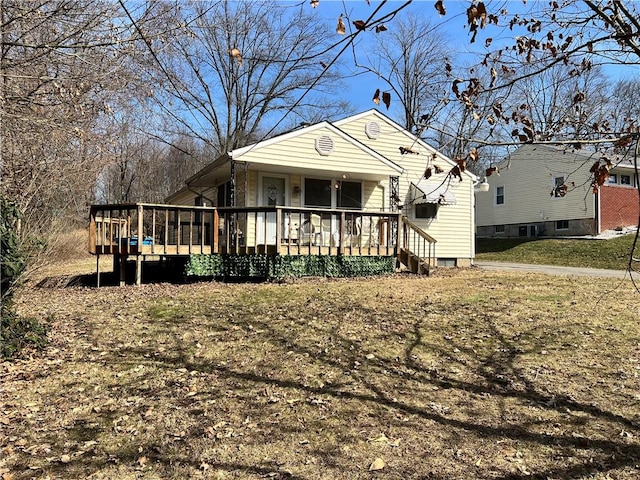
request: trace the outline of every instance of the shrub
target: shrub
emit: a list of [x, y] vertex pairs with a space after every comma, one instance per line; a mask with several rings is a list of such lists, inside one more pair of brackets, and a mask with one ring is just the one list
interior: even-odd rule
[[337, 256], [315, 255], [284, 255], [270, 256], [262, 254], [253, 255], [191, 255], [185, 267], [186, 276], [203, 277], [234, 278], [259, 278], [280, 279], [288, 277], [303, 277], [307, 276], [328, 277], [348, 277], [376, 275], [393, 273], [395, 266], [395, 257], [387, 256]]
[[16, 290], [20, 285], [28, 260], [28, 255], [18, 234], [19, 217], [19, 209], [5, 196], [0, 194], [0, 326], [0, 357], [11, 358], [27, 345], [41, 348], [46, 342], [46, 332], [44, 327], [35, 319], [19, 317], [14, 309], [13, 299]]

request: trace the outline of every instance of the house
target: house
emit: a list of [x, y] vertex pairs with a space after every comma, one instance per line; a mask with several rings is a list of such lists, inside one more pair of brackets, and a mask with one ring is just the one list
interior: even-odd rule
[[[415, 272], [427, 272], [433, 266], [471, 266], [475, 253], [474, 188], [477, 178], [466, 170], [455, 176], [450, 174], [457, 164], [374, 108], [334, 122], [323, 121], [225, 153], [187, 180], [184, 187], [167, 198], [167, 205], [95, 205], [91, 211], [91, 253], [130, 256], [135, 255], [139, 266], [145, 255], [189, 256], [207, 264], [231, 256], [266, 256], [272, 259], [294, 262], [303, 258], [308, 265], [326, 260], [311, 257], [332, 257], [344, 263], [355, 257], [368, 256], [372, 263], [377, 258], [393, 266], [399, 261]], [[245, 260], [237, 260], [250, 270], [254, 269]], [[203, 255], [216, 258], [193, 257]]]
[[[470, 266], [474, 255], [473, 185], [476, 177], [467, 171], [463, 173], [463, 181], [448, 178], [447, 174], [455, 163], [378, 111], [374, 109], [334, 122], [321, 122], [232, 151], [220, 157], [187, 180], [185, 187], [168, 198], [170, 204], [251, 207], [279, 205], [292, 207], [390, 212], [399, 211], [438, 242], [436, 264]], [[334, 241], [335, 229], [328, 225], [320, 242]], [[424, 179], [425, 170], [430, 166], [441, 172]]]
[[478, 237], [547, 237], [596, 235], [606, 230], [635, 225], [638, 221], [638, 194], [633, 165], [627, 161], [618, 163], [611, 168], [608, 180], [594, 192], [592, 184], [593, 175], [589, 170], [600, 157], [598, 153], [582, 151], [570, 151], [557, 146], [528, 144], [521, 147], [512, 154], [496, 174], [489, 176], [490, 194], [478, 195], [476, 207], [477, 233]]

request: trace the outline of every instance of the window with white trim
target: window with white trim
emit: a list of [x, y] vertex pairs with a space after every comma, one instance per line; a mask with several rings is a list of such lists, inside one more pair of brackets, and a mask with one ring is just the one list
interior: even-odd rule
[[362, 182], [346, 181], [341, 181], [336, 184], [336, 202], [337, 208], [351, 210], [358, 210], [362, 209]]
[[420, 203], [415, 205], [415, 219], [433, 219], [437, 218], [438, 209], [439, 205], [436, 203]]
[[494, 192], [494, 203], [496, 206], [505, 204], [505, 187], [503, 186], [496, 186]]
[[495, 225], [494, 228], [494, 233], [497, 234], [504, 234], [506, 230], [505, 229], [505, 225]]
[[553, 192], [553, 196], [557, 198], [561, 198], [565, 196], [567, 191], [567, 188], [565, 184], [566, 177], [563, 175], [558, 176], [554, 176], [552, 182]]
[[331, 180], [327, 179], [323, 179], [305, 178], [304, 183], [304, 205], [309, 207], [310, 206], [331, 208], [332, 202]]

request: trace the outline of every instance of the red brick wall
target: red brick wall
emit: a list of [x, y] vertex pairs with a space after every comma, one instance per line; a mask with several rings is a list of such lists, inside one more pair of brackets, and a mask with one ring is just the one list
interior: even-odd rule
[[636, 225], [638, 221], [639, 210], [638, 205], [638, 192], [636, 188], [605, 185], [600, 188], [600, 210], [601, 214], [600, 223], [600, 229], [603, 230], [615, 229], [616, 227]]

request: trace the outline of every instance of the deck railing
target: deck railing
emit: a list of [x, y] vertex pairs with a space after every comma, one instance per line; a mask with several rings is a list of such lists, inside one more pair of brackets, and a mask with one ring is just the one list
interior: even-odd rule
[[185, 255], [201, 253], [243, 253], [350, 255], [396, 255], [401, 219], [399, 213], [358, 210], [339, 210], [316, 208], [299, 208], [279, 206], [261, 207], [207, 207], [137, 203], [127, 204], [93, 205], [90, 211], [90, 240], [89, 251], [94, 254], [141, 255]]

